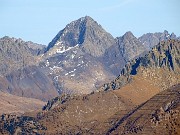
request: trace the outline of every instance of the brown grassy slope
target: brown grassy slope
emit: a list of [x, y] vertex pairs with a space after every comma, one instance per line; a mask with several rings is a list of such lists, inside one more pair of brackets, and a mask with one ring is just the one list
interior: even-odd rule
[[[0, 128], [1, 134], [15, 133], [24, 134], [37, 134], [35, 133], [42, 134], [121, 134], [155, 134], [157, 135], [162, 134], [166, 135], [173, 134], [179, 134], [180, 128], [180, 84], [167, 90], [161, 92], [157, 94], [149, 100], [136, 107], [126, 99], [122, 97], [115, 91], [101, 92], [82, 96], [78, 96], [70, 97], [63, 101], [57, 101], [49, 110], [41, 111], [37, 116], [33, 113], [27, 113], [19, 118], [2, 120], [0, 122]], [[8, 127], [10, 127], [11, 125], [13, 130], [10, 131]], [[9, 123], [13, 123], [8, 126], [3, 127]]]
[[[123, 117], [131, 108], [134, 108], [134, 105], [124, 98], [121, 97], [114, 93], [114, 91], [110, 91], [108, 92], [102, 92], [81, 96], [77, 96], [71, 97], [62, 103], [56, 103], [50, 110], [42, 111], [37, 116], [33, 113], [27, 113], [23, 115], [12, 120], [13, 119], [0, 120], [0, 134], [5, 134], [9, 133], [14, 134], [14, 133], [25, 134], [30, 133], [32, 134], [36, 132], [40, 134], [78, 134], [76, 133], [83, 134], [94, 134], [92, 133], [101, 134], [106, 133], [107, 131], [119, 117]], [[9, 130], [10, 124], [11, 122], [13, 126], [10, 128], [13, 130]]]
[[124, 134], [122, 135], [131, 134], [142, 134], [149, 135], [147, 134], [156, 135], [162, 134], [165, 135], [176, 135], [180, 134], [180, 84], [177, 85], [172, 87], [167, 90], [161, 92], [156, 95], [146, 102], [142, 104], [136, 109], [132, 111], [119, 120], [114, 126], [110, 128], [107, 134], [120, 134], [118, 135]]
[[73, 98], [63, 104], [56, 105], [54, 108], [46, 112], [47, 111], [42, 112], [40, 123], [44, 123], [43, 124], [47, 129], [46, 133], [59, 134], [59, 133], [66, 134], [74, 134], [80, 132], [78, 133], [85, 134], [89, 134], [95, 132], [102, 134], [101, 133], [105, 132], [112, 123], [110, 122], [111, 117], [115, 115], [117, 111], [118, 112], [122, 112], [121, 115], [125, 113], [130, 109], [134, 107], [128, 100], [119, 96], [112, 91], [110, 92], [104, 92], [96, 93], [84, 96], [76, 97]]
[[115, 93], [130, 100], [130, 101], [136, 105], [140, 105], [142, 103], [146, 101], [155, 95], [160, 92], [160, 88], [154, 85], [155, 84], [151, 81], [146, 79], [144, 79], [140, 76], [134, 76], [132, 82], [129, 83], [121, 88], [121, 89], [113, 91], [115, 92]]
[[5, 114], [10, 113], [23, 113], [29, 111], [37, 110], [42, 108], [42, 106], [46, 103], [37, 99], [28, 98], [16, 96], [15, 95], [11, 95], [11, 94], [0, 91], [0, 114], [7, 113]]

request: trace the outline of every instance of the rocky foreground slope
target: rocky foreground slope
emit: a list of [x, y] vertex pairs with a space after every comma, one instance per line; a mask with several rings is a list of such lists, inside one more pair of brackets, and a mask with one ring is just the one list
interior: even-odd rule
[[151, 99], [140, 105], [134, 110], [130, 112], [126, 115], [117, 121], [115, 125], [110, 128], [106, 134], [121, 134], [125, 135], [132, 134], [144, 134], [149, 135], [147, 134], [156, 135], [162, 134], [165, 135], [176, 135], [180, 134], [180, 84], [177, 85], [172, 87], [166, 90], [159, 93], [153, 97]]
[[64, 97], [56, 99], [56, 104], [48, 108], [44, 108], [45, 110], [38, 113], [37, 115], [33, 113], [29, 113], [25, 114], [21, 117], [13, 115], [2, 115], [0, 122], [0, 134], [155, 134], [157, 135], [161, 133], [166, 134], [171, 134], [175, 135], [180, 133], [180, 93], [180, 85], [176, 85], [156, 95], [149, 100], [135, 107], [133, 104], [126, 99], [118, 95], [113, 91], [101, 92], [88, 95], [84, 96], [72, 97]]

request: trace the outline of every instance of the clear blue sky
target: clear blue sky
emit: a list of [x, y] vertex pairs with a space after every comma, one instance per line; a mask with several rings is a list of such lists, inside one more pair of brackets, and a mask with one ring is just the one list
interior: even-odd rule
[[114, 37], [121, 36], [127, 31], [132, 31], [134, 35], [138, 37], [145, 33], [152, 32], [162, 32], [167, 29], [170, 33], [173, 32], [180, 37], [180, 0], [0, 0], [0, 38], [6, 35], [12, 37], [21, 38], [26, 41], [31, 41], [47, 45], [58, 32], [66, 26], [70, 22], [86, 15], [90, 16], [100, 24], [101, 24], [103, 28], [114, 36]]

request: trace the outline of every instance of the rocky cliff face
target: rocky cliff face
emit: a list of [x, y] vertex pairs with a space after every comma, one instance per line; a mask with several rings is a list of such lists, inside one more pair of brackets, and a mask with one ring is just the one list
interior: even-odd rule
[[46, 45], [43, 45], [31, 42], [32, 41], [27, 41], [26, 43], [25, 41], [25, 45], [27, 45], [30, 50], [32, 54], [36, 56], [37, 55], [44, 54], [44, 53], [46, 49]]
[[[34, 43], [30, 42], [26, 42], [20, 39], [12, 38], [6, 36], [0, 39], [0, 74], [3, 75], [11, 72], [12, 71], [16, 70], [20, 68], [23, 68], [29, 65], [34, 65], [32, 64], [36, 63], [36, 57], [35, 57], [39, 52], [40, 54], [40, 50], [44, 48], [36, 43], [36, 48], [34, 48], [33, 49]], [[37, 47], [38, 47], [40, 48], [37, 49]]]
[[115, 43], [114, 40], [114, 38], [108, 33], [96, 22], [91, 18], [91, 17], [87, 16], [74, 21], [69, 24], [55, 36], [55, 37], [49, 44], [46, 51], [47, 51], [48, 55], [52, 55], [57, 53], [61, 53], [70, 49], [75, 46], [81, 46], [85, 53], [87, 53], [95, 57], [97, 57], [102, 56], [107, 48], [108, 48]]
[[38, 54], [42, 53], [40, 52], [42, 51], [43, 53], [44, 46], [39, 45], [31, 42], [26, 42], [20, 39], [5, 37], [0, 39], [0, 81], [1, 79], [0, 86], [0, 90], [7, 92], [8, 92], [15, 95], [27, 97], [38, 98], [42, 100], [46, 100], [58, 95], [58, 94], [50, 78], [44, 74], [44, 71], [41, 71], [37, 66], [39, 61]]
[[113, 78], [119, 74], [119, 70], [124, 66], [125, 62], [123, 57], [117, 46], [113, 37], [108, 33], [95, 21], [91, 17], [87, 16], [74, 21], [69, 24], [55, 36], [55, 38], [50, 42], [44, 55], [45, 61], [40, 64], [41, 68], [48, 70], [50, 72], [46, 74], [51, 77], [53, 80], [59, 93], [65, 92], [70, 93], [89, 93], [95, 90], [106, 81]]
[[116, 38], [116, 42], [119, 47], [119, 49], [121, 52], [123, 56], [126, 61], [129, 61], [133, 59], [141, 54], [146, 51], [147, 51], [147, 48], [134, 36], [131, 32], [127, 32], [121, 37]]
[[155, 85], [156, 85], [162, 89], [165, 89], [175, 84], [178, 84], [180, 79], [179, 78], [180, 65], [179, 58], [180, 42], [177, 40], [167, 40], [169, 41], [164, 41], [160, 43], [160, 44], [156, 46], [147, 54], [143, 57], [138, 58], [128, 63], [121, 72], [121, 75], [109, 84], [105, 84], [103, 88], [104, 90], [113, 89], [118, 89], [128, 83], [128, 82], [132, 81], [134, 75], [135, 76], [140, 76], [149, 80], [153, 81]]
[[170, 35], [166, 29], [165, 31], [161, 33], [162, 32], [150, 33], [145, 34], [138, 38], [139, 41], [150, 50], [161, 41], [166, 41], [170, 39], [178, 39], [174, 33], [171, 34]]
[[30, 64], [32, 59], [33, 61], [34, 59], [34, 58], [29, 49], [27, 45], [22, 44], [22, 41], [14, 38], [5, 37], [0, 39], [0, 56], [1, 60], [0, 72], [2, 74], [10, 73], [12, 71], [26, 66]]

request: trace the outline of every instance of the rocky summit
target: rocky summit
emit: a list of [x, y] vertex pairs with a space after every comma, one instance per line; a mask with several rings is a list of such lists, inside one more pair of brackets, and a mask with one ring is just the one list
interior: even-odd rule
[[127, 62], [135, 58], [140, 55], [144, 52], [148, 50], [146, 47], [146, 46], [143, 45], [132, 33], [133, 32], [128, 31], [130, 32], [127, 32], [121, 37], [116, 38], [116, 42], [119, 47], [120, 51], [121, 49], [121, 53], [122, 53], [124, 58]]
[[102, 56], [105, 52], [105, 50], [115, 43], [114, 40], [114, 38], [108, 33], [95, 21], [91, 18], [91, 17], [87, 16], [74, 21], [69, 24], [55, 36], [55, 37], [49, 44], [46, 51], [48, 52], [48, 55], [56, 54], [57, 53], [61, 53], [70, 49], [73, 47], [78, 46], [82, 48], [84, 52], [93, 56], [96, 57]]
[[115, 42], [115, 39], [107, 32], [95, 21], [91, 17], [87, 16], [74, 21], [69, 24], [55, 36], [55, 37], [49, 44], [44, 55], [41, 57], [45, 59], [40, 64], [40, 68], [47, 71], [46, 75], [51, 77], [54, 82], [55, 86], [59, 93], [71, 93], [86, 94], [91, 92], [95, 90], [107, 81], [112, 79], [120, 73], [119, 69], [123, 67], [125, 63], [124, 59]]

